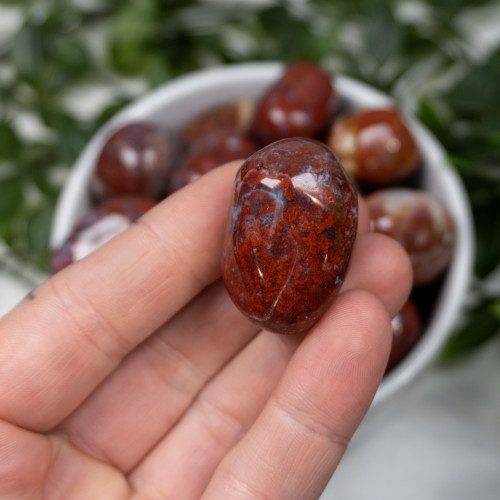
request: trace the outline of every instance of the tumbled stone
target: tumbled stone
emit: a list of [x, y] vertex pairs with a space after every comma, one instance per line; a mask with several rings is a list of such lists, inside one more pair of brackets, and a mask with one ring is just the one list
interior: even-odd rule
[[419, 340], [423, 332], [422, 327], [423, 322], [421, 313], [416, 303], [413, 299], [409, 298], [398, 313], [392, 318], [392, 344], [388, 362], [386, 368], [386, 374], [390, 371], [405, 358], [406, 355], [412, 350]]
[[361, 184], [365, 187], [375, 188], [390, 185], [408, 179], [410, 175], [415, 174], [421, 164], [420, 152], [412, 132], [407, 126], [403, 117], [396, 109], [362, 109], [339, 117], [334, 122], [330, 129], [326, 142], [339, 159], [346, 170]]
[[52, 252], [50, 265], [51, 273], [55, 274], [72, 263], [85, 257], [125, 230], [133, 223], [153, 207], [155, 203], [150, 199], [134, 196], [121, 196], [102, 201], [82, 216], [64, 243]]
[[233, 131], [222, 130], [207, 135], [192, 143], [187, 152], [186, 159], [177, 170], [173, 174], [171, 186], [173, 191], [180, 189], [184, 186], [196, 180], [201, 176], [219, 166], [234, 160], [242, 159], [248, 157], [258, 149], [254, 142], [249, 138], [243, 134]]
[[291, 138], [276, 142], [256, 152], [242, 165], [235, 180], [233, 205], [230, 210], [223, 251], [222, 272], [226, 287], [233, 301], [242, 312], [261, 327], [279, 333], [306, 332], [317, 322], [337, 294], [344, 280], [357, 231], [357, 194], [339, 162], [327, 146], [315, 140], [302, 138]]
[[316, 138], [327, 124], [335, 107], [336, 94], [332, 81], [331, 76], [315, 63], [303, 60], [294, 62], [285, 67], [282, 75], [261, 96], [256, 104], [249, 131], [250, 136], [262, 147], [281, 139], [293, 137], [301, 137]]
[[403, 188], [389, 188], [376, 191], [366, 197], [366, 201], [370, 215], [370, 225], [372, 230], [386, 235], [393, 238], [401, 244], [408, 254], [413, 268], [413, 286], [417, 287], [430, 284], [444, 274], [449, 267], [452, 261], [456, 238], [456, 228], [451, 212], [443, 201], [433, 194], [419, 190]]

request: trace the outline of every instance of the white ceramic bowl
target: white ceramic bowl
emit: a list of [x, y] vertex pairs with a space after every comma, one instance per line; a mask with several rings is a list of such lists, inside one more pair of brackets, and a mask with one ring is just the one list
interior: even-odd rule
[[[278, 63], [252, 63], [226, 66], [196, 72], [167, 83], [130, 105], [120, 112], [95, 135], [80, 156], [68, 181], [64, 188], [56, 210], [51, 238], [52, 247], [57, 247], [69, 234], [76, 221], [90, 208], [89, 185], [97, 156], [110, 131], [119, 125], [138, 119], [145, 119], [178, 127], [206, 108], [240, 97], [257, 98], [268, 85], [279, 77], [283, 66]], [[373, 403], [378, 404], [405, 386], [427, 367], [436, 357], [453, 328], [463, 303], [471, 273], [474, 248], [474, 240], [469, 203], [459, 178], [447, 162], [445, 153], [440, 145], [426, 129], [414, 119], [408, 118], [409, 124], [420, 147], [424, 161], [423, 188], [442, 199], [448, 207], [456, 223], [457, 237], [453, 259], [425, 332], [418, 344], [402, 362], [383, 379]], [[338, 74], [335, 78], [335, 85], [338, 95], [355, 108], [391, 106], [390, 98], [366, 85]]]

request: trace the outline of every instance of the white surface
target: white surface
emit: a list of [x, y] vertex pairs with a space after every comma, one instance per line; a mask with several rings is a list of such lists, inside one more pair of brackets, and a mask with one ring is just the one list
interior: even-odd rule
[[453, 367], [440, 368], [434, 367], [419, 378], [395, 398], [371, 410], [358, 430], [339, 468], [322, 496], [323, 500], [498, 500], [500, 496], [500, 385], [498, 381], [500, 373], [500, 344], [496, 341]]

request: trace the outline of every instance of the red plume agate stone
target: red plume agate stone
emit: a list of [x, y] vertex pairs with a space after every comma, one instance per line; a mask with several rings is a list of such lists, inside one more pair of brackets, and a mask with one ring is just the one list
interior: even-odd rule
[[315, 140], [295, 137], [278, 141], [256, 152], [242, 165], [235, 180], [233, 204], [231, 208], [225, 238], [222, 262], [222, 274], [227, 289], [233, 301], [242, 312], [262, 328], [280, 333], [306, 332], [318, 321], [340, 289], [345, 276], [356, 235], [358, 213], [357, 194], [339, 162], [327, 146]]

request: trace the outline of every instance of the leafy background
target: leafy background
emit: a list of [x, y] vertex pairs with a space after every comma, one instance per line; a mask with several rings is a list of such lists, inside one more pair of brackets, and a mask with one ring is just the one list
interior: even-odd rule
[[[8, 253], [46, 273], [48, 269], [48, 239], [53, 212], [62, 184], [77, 156], [94, 132], [117, 110], [146, 91], [187, 72], [209, 66], [243, 61], [313, 59], [333, 73], [339, 72], [358, 78], [392, 95], [404, 110], [416, 114], [443, 144], [466, 187], [473, 207], [477, 250], [474, 281], [466, 317], [444, 350], [445, 358], [455, 358], [500, 335], [500, 291], [498, 285], [500, 253], [500, 29], [500, 2], [492, 1], [434, 0], [383, 1], [377, 0], [252, 0], [241, 1], [223, 0], [0, 0], [0, 239], [7, 243]], [[9, 258], [3, 258], [1, 265], [8, 266]]]

